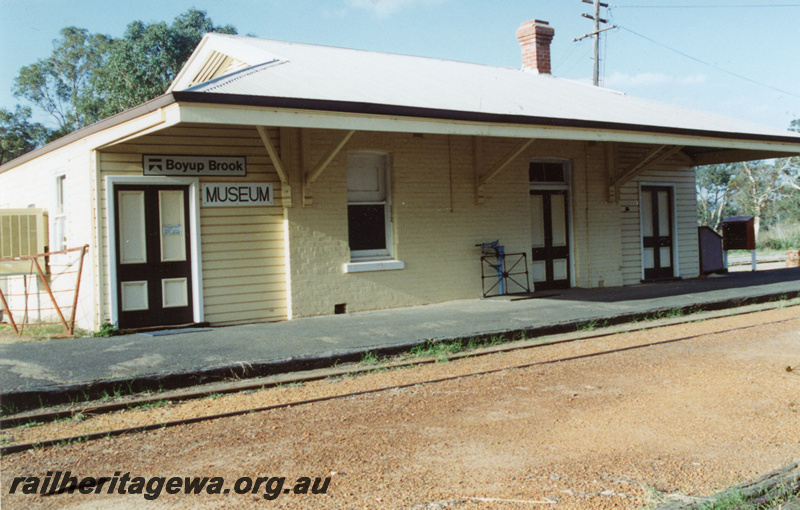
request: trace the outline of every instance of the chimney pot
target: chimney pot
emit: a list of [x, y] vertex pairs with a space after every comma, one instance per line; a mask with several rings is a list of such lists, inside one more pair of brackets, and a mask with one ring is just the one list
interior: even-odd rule
[[539, 20], [531, 20], [523, 23], [517, 31], [516, 35], [521, 47], [522, 55], [522, 65], [523, 69], [536, 71], [541, 74], [551, 74], [550, 51], [550, 44], [554, 35], [554, 29], [549, 26], [548, 22]]

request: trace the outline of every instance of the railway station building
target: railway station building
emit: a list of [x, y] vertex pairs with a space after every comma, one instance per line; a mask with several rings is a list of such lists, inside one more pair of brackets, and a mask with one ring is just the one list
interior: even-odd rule
[[125, 329], [195, 324], [228, 325], [419, 305], [488, 296], [498, 279], [482, 245], [496, 241], [505, 251], [504, 293], [635, 285], [649, 281], [694, 278], [699, 275], [695, 169], [698, 165], [800, 155], [800, 135], [646, 100], [550, 75], [549, 49], [554, 29], [537, 19], [518, 28], [524, 66], [518, 69], [218, 34], [206, 35], [164, 96], [76, 132], [0, 167], [0, 214], [9, 217], [38, 212], [42, 251], [88, 245], [77, 310], [78, 325], [94, 331], [106, 322]]

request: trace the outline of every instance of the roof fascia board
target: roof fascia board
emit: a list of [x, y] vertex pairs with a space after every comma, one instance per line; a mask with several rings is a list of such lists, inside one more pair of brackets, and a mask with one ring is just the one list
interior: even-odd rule
[[423, 133], [430, 134], [570, 140], [580, 141], [616, 142], [707, 147], [726, 149], [769, 151], [777, 153], [800, 154], [800, 142], [743, 139], [695, 134], [678, 134], [627, 130], [610, 126], [603, 128], [578, 127], [454, 120], [391, 115], [365, 114], [299, 109], [181, 102], [181, 121], [189, 123], [234, 124], [366, 131]]
[[101, 149], [129, 141], [164, 129], [175, 125], [180, 122], [179, 105], [172, 105], [147, 114], [136, 119], [130, 122], [99, 133], [87, 139], [90, 150]]
[[722, 150], [718, 151], [712, 151], [696, 154], [691, 157], [695, 165], [701, 166], [704, 165], [728, 163], [769, 159], [773, 159], [790, 158], [798, 155], [794, 153], [781, 152], [774, 150], [757, 150], [753, 151], [737, 150]]
[[785, 135], [776, 135], [741, 132], [716, 131], [677, 127], [655, 126], [572, 119], [463, 111], [347, 101], [245, 95], [190, 91], [176, 91], [174, 94], [177, 101], [242, 106], [276, 108], [337, 113], [444, 120], [451, 122], [463, 121], [496, 124], [516, 124], [530, 126], [565, 127], [572, 129], [588, 128], [594, 130], [616, 130], [646, 133], [722, 139], [776, 142], [783, 142], [797, 146], [800, 153], [800, 137], [786, 130]]
[[[179, 91], [166, 94], [134, 108], [76, 131], [0, 166], [1, 173], [39, 157], [107, 130], [118, 131], [98, 137], [94, 143], [98, 147], [162, 129], [181, 122], [194, 123], [245, 125], [389, 132], [401, 132], [494, 137], [554, 139], [564, 140], [676, 145], [691, 147], [710, 147], [730, 150], [697, 154], [692, 158], [699, 164], [794, 156], [800, 154], [800, 141], [790, 136], [766, 140], [747, 138], [735, 138], [734, 133], [721, 137], [702, 132], [694, 135], [647, 132], [640, 130], [626, 130], [618, 126], [595, 127], [561, 126], [542, 124], [450, 119], [404, 115], [395, 115], [242, 105], [231, 102], [220, 104], [222, 94], [213, 94], [216, 104], [203, 97], [203, 102], [193, 102], [198, 94]], [[154, 122], [150, 113], [174, 104], [168, 113], [166, 122]], [[116, 129], [128, 123], [128, 127]], [[744, 153], [756, 150], [756, 154]]]
[[[172, 94], [166, 94], [134, 108], [108, 118], [73, 132], [46, 145], [12, 160], [0, 166], [0, 173], [4, 172], [39, 157], [50, 153], [77, 142], [84, 143], [91, 139], [89, 150], [95, 149], [116, 139], [124, 138], [158, 126], [160, 122], [153, 119], [155, 117], [161, 118], [164, 114], [160, 109], [175, 105], [169, 109], [175, 111], [170, 113], [172, 121], [177, 123], [180, 119], [178, 106]], [[161, 125], [161, 129], [168, 127], [165, 123]], [[101, 135], [95, 138], [96, 133]]]

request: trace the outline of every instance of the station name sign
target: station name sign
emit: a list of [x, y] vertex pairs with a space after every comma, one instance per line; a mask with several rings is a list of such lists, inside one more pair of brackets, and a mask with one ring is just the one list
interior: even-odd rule
[[206, 176], [229, 177], [246, 177], [246, 157], [210, 156], [181, 156], [159, 155], [143, 155], [143, 162], [144, 175], [161, 176]]
[[207, 183], [202, 185], [202, 204], [205, 207], [260, 206], [269, 206], [273, 205], [273, 187], [272, 183]]

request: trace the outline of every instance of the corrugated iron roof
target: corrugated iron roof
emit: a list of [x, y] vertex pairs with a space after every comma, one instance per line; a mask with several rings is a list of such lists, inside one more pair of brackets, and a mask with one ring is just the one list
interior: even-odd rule
[[[727, 155], [713, 159], [728, 162], [800, 154], [800, 134], [707, 113], [628, 96], [622, 93], [530, 71], [420, 57], [217, 34], [207, 34], [181, 71], [166, 94], [136, 107], [81, 129], [0, 166], [0, 173], [86, 137], [130, 121], [171, 105], [192, 102], [276, 107], [288, 109], [424, 118], [472, 123], [482, 133], [486, 123], [503, 126], [533, 125], [545, 128], [545, 137], [564, 137], [565, 129], [578, 128], [575, 139], [597, 139], [601, 133], [619, 142], [637, 132], [653, 138], [653, 143], [663, 143], [661, 135], [678, 135], [684, 153], [695, 156], [725, 150]], [[196, 85], [197, 77], [217, 75], [225, 71], [227, 60], [234, 62], [237, 70]], [[220, 53], [229, 59], [218, 59]]]
[[[183, 89], [187, 92], [355, 103], [503, 116], [549, 119], [561, 124], [565, 121], [622, 125], [720, 133], [747, 134], [795, 139], [800, 143], [800, 135], [722, 116], [628, 96], [622, 93], [531, 71], [429, 58], [209, 33], [204, 43], [235, 58], [250, 59], [251, 68]], [[178, 91], [180, 84], [177, 80], [173, 90]]]

